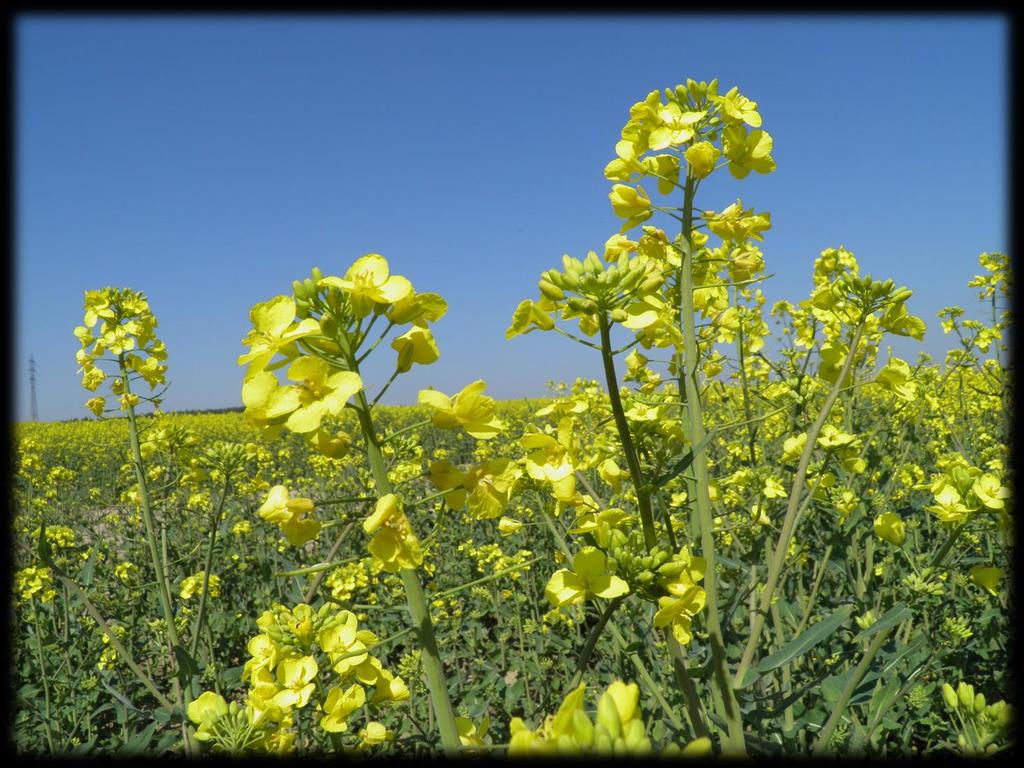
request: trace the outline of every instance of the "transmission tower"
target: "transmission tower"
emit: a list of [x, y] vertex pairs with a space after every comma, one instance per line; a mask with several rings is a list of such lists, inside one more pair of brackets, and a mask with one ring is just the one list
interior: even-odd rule
[[31, 408], [31, 422], [38, 422], [38, 413], [36, 391], [36, 372], [34, 360], [34, 356], [30, 356], [30, 365], [29, 369]]

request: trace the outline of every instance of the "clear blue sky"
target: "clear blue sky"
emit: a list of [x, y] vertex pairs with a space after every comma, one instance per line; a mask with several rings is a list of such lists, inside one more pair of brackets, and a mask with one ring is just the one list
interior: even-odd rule
[[[41, 420], [88, 416], [74, 358], [84, 290], [112, 284], [146, 291], [169, 351], [168, 409], [238, 406], [243, 371], [236, 365], [252, 304], [285, 292], [314, 265], [338, 275], [361, 253], [380, 252], [421, 291], [439, 291], [449, 300], [450, 312], [435, 328], [442, 359], [401, 377], [384, 401], [408, 403], [428, 384], [449, 393], [482, 376], [496, 397], [542, 396], [546, 381], [600, 376], [597, 354], [553, 334], [533, 333], [506, 343], [503, 333], [519, 300], [536, 295], [537, 276], [567, 253], [583, 256], [618, 229], [603, 173], [632, 102], [691, 77], [735, 85], [759, 104], [765, 127], [775, 137], [776, 174], [737, 182], [726, 174], [703, 187], [698, 205], [719, 210], [736, 198], [772, 213], [774, 226], [765, 239], [769, 301], [807, 297], [813, 260], [822, 248], [844, 244], [872, 276], [891, 277], [916, 291], [908, 306], [930, 326], [924, 344], [895, 344], [911, 360], [920, 348], [940, 357], [948, 346], [934, 315], [943, 305], [975, 301], [965, 283], [977, 270], [977, 253], [1007, 248], [1007, 21], [999, 17], [553, 17], [21, 17], [17, 27], [16, 180], [16, 420], [29, 417], [27, 357], [35, 355]], [[390, 374], [394, 352], [383, 348], [366, 379]]]

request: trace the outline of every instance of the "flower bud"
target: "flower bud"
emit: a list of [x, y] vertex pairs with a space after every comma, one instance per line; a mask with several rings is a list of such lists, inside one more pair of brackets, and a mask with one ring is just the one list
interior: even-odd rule
[[576, 710], [573, 714], [572, 726], [575, 739], [578, 745], [586, 747], [592, 744], [594, 736], [594, 725], [583, 710]]
[[543, 296], [553, 301], [559, 301], [563, 299], [565, 295], [563, 290], [546, 279], [542, 278], [539, 282], [538, 286], [540, 291]]
[[958, 688], [957, 692], [960, 704], [965, 712], [969, 712], [973, 710], [974, 698], [974, 692], [973, 687], [965, 683], [961, 682]]
[[619, 715], [613, 698], [605, 692], [599, 699], [597, 711], [597, 722], [607, 730], [610, 740], [618, 737], [621, 733], [621, 725]]
[[947, 706], [952, 710], [956, 710], [958, 707], [958, 698], [953, 688], [947, 683], [943, 683], [942, 688], [942, 696]]

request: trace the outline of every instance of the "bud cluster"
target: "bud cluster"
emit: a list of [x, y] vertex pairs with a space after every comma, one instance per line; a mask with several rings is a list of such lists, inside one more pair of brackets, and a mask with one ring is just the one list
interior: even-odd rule
[[972, 685], [961, 682], [955, 691], [949, 683], [944, 683], [941, 689], [942, 697], [948, 709], [954, 713], [962, 725], [956, 744], [967, 754], [977, 755], [994, 753], [1004, 748], [1014, 717], [1013, 708], [1004, 701], [987, 704], [984, 694], [976, 692]]

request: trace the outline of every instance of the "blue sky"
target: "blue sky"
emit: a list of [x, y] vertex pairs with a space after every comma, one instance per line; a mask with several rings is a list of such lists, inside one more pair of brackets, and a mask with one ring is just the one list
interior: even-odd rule
[[[314, 266], [339, 275], [362, 253], [380, 252], [421, 291], [441, 292], [451, 308], [435, 329], [442, 359], [399, 378], [384, 402], [409, 403], [428, 384], [450, 393], [481, 377], [496, 398], [543, 396], [546, 381], [600, 376], [597, 354], [554, 334], [535, 333], [506, 342], [503, 334], [520, 299], [535, 297], [537, 276], [567, 253], [583, 257], [618, 229], [603, 173], [632, 102], [691, 77], [735, 85], [756, 102], [775, 143], [776, 173], [739, 182], [723, 173], [703, 186], [697, 204], [718, 210], [738, 198], [773, 215], [763, 248], [772, 278], [764, 288], [769, 301], [803, 299], [810, 289], [812, 260], [825, 247], [844, 245], [857, 255], [863, 271], [913, 288], [909, 308], [929, 323], [925, 343], [894, 342], [896, 352], [912, 359], [919, 348], [940, 357], [949, 346], [934, 316], [943, 305], [975, 303], [966, 283], [976, 271], [979, 252], [1007, 249], [1007, 22], [999, 17], [656, 17], [129, 17], [21, 16], [17, 25], [15, 419], [29, 417], [27, 357], [35, 355], [41, 420], [88, 416], [74, 358], [84, 290], [113, 284], [146, 291], [169, 351], [168, 409], [239, 406], [242, 371], [236, 364], [252, 304], [286, 292]], [[393, 367], [393, 351], [383, 348], [364, 378], [383, 381]]]

